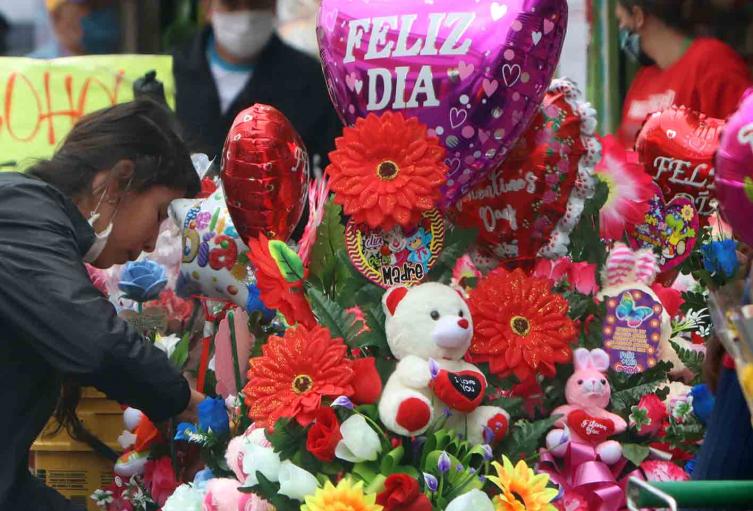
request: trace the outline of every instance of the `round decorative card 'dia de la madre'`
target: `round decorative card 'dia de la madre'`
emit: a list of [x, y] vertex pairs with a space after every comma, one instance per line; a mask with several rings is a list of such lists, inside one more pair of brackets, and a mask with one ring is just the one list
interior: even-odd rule
[[658, 351], [661, 334], [661, 316], [663, 309], [662, 305], [654, 300], [649, 294], [637, 289], [628, 289], [615, 296], [606, 298], [607, 314], [602, 334], [604, 349], [610, 354], [610, 365], [616, 371], [631, 374], [641, 372], [655, 365], [658, 357]]
[[424, 213], [418, 226], [408, 232], [397, 226], [390, 230], [374, 229], [349, 221], [346, 228], [346, 242], [348, 255], [354, 267], [367, 278], [381, 287], [387, 288], [397, 285], [411, 286], [420, 283], [427, 275], [436, 262], [444, 246], [445, 232], [444, 220], [440, 212], [435, 209]]

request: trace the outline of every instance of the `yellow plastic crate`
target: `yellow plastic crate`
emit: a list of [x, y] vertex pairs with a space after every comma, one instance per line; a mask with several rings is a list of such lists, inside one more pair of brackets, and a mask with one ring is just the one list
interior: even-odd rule
[[[72, 439], [64, 429], [52, 434], [57, 424], [53, 418], [44, 430], [32, 447], [30, 464], [33, 471], [42, 481], [79, 505], [85, 505], [89, 511], [99, 511], [94, 502], [89, 496], [98, 489], [113, 483], [113, 462], [97, 454], [86, 444]], [[84, 426], [117, 453], [122, 451], [116, 440], [124, 428], [121, 408], [116, 402], [107, 400], [105, 396], [94, 389], [83, 388], [81, 401], [77, 409], [77, 414]]]
[[32, 452], [34, 473], [48, 486], [53, 488], [78, 505], [85, 505], [89, 511], [98, 511], [98, 508], [90, 496], [95, 490], [110, 485], [113, 481], [113, 463], [92, 451], [85, 452], [67, 451], [52, 451], [36, 450]]

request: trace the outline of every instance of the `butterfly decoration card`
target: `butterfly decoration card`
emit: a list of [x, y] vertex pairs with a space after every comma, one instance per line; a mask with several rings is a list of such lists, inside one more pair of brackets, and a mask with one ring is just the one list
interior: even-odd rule
[[638, 289], [623, 290], [619, 295], [606, 298], [607, 315], [603, 328], [603, 346], [610, 356], [610, 365], [615, 371], [632, 374], [641, 372], [655, 365], [658, 357], [659, 344], [661, 336], [661, 323], [662, 305], [654, 300], [652, 296]]

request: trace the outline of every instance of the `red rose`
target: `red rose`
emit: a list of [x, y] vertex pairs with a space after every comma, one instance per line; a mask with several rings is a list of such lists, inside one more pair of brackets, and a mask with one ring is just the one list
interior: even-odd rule
[[416, 479], [404, 473], [390, 475], [385, 482], [385, 489], [377, 495], [376, 503], [384, 507], [384, 511], [432, 511], [432, 505], [426, 496], [420, 492], [418, 483]]
[[352, 402], [358, 405], [363, 404], [372, 404], [377, 402], [382, 392], [382, 383], [381, 378], [376, 368], [374, 357], [365, 357], [363, 358], [357, 358], [352, 360], [352, 365], [354, 376], [351, 383], [354, 389], [354, 393], [351, 397]]
[[173, 494], [178, 485], [170, 457], [164, 457], [157, 460], [151, 460], [146, 463], [144, 475], [144, 482], [153, 499], [159, 506], [163, 506], [168, 498]]
[[658, 296], [661, 303], [671, 318], [679, 315], [681, 308], [684, 303], [681, 292], [675, 289], [665, 287], [657, 283], [652, 286], [653, 291]]
[[638, 404], [638, 408], [645, 411], [650, 422], [651, 423], [641, 426], [638, 432], [641, 435], [651, 435], [655, 434], [661, 429], [663, 422], [667, 415], [666, 405], [654, 394], [649, 394], [641, 397], [641, 398]]
[[306, 445], [308, 451], [321, 461], [325, 462], [329, 462], [333, 461], [336, 447], [338, 443], [342, 438], [340, 431], [340, 425], [334, 411], [329, 407], [322, 407], [317, 410], [314, 423], [308, 431]]

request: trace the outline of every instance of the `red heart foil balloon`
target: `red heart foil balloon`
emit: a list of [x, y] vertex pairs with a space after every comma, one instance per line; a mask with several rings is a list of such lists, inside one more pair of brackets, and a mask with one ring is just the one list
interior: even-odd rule
[[479, 228], [479, 253], [500, 260], [523, 264], [538, 256], [555, 257], [566, 253], [570, 233], [579, 220], [585, 199], [593, 193], [593, 168], [600, 158], [600, 145], [593, 135], [595, 127], [594, 113], [574, 84], [566, 79], [553, 81], [534, 120], [502, 165], [492, 172], [459, 202], [454, 217], [459, 226]]
[[303, 213], [309, 182], [309, 161], [306, 149], [300, 137], [286, 117], [276, 109], [268, 105], [255, 104], [237, 115], [226, 138], [222, 156], [221, 177], [226, 196], [228, 211], [239, 234], [246, 242], [262, 233], [270, 238], [287, 240], [295, 228]]
[[710, 203], [714, 193], [714, 156], [719, 146], [721, 133], [726, 121], [711, 118], [682, 106], [673, 106], [648, 116], [636, 140], [636, 150], [646, 170], [661, 188], [665, 198], [669, 201], [678, 196], [685, 196], [691, 199], [702, 218], [703, 225], [707, 224], [707, 217], [714, 211]]
[[467, 413], [471, 412], [480, 406], [484, 398], [486, 389], [486, 381], [483, 375], [477, 371], [469, 370], [456, 372], [452, 372], [442, 369], [438, 374], [430, 383], [430, 387], [438, 398], [452, 409]]
[[583, 410], [577, 410], [570, 412], [567, 418], [567, 424], [570, 429], [581, 438], [593, 444], [601, 443], [614, 433], [614, 424], [612, 420], [607, 418], [599, 418], [590, 415]]

